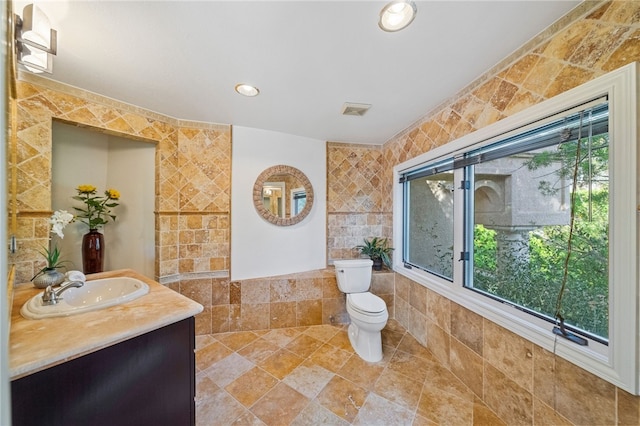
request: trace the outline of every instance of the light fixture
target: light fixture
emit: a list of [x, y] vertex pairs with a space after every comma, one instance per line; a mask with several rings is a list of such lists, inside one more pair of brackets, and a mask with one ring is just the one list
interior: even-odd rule
[[242, 84], [237, 84], [235, 87], [236, 92], [244, 96], [251, 97], [257, 96], [260, 93], [258, 88], [248, 84], [240, 83]]
[[27, 69], [32, 72], [37, 73], [43, 72], [52, 73], [52, 55], [56, 55], [57, 51], [57, 32], [51, 28], [50, 22], [48, 18], [40, 8], [33, 4], [30, 4], [24, 7], [22, 18], [15, 14], [15, 36], [17, 61]]
[[409, 25], [414, 19], [417, 13], [417, 7], [414, 1], [406, 0], [394, 0], [387, 4], [381, 11], [378, 25], [383, 30], [389, 32], [393, 32], [401, 30]]

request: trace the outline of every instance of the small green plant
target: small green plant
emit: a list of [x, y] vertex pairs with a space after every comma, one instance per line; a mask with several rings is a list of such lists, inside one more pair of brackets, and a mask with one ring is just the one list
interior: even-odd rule
[[[38, 251], [46, 259], [46, 266], [36, 273], [32, 279], [32, 282], [35, 278], [49, 270], [62, 269], [67, 261], [60, 260], [61, 253], [57, 245], [53, 244], [53, 248], [49, 247], [50, 248], [43, 247], [43, 251]], [[64, 238], [63, 229], [70, 223], [74, 221], [74, 216], [66, 211], [64, 210], [59, 210], [54, 212], [49, 221], [50, 226], [51, 224], [50, 232], [57, 234], [60, 238]]]
[[390, 269], [392, 268], [390, 254], [395, 249], [389, 246], [389, 242], [387, 238], [374, 237], [369, 239], [365, 239], [363, 245], [359, 245], [355, 247], [362, 254], [370, 257], [373, 262], [374, 260], [374, 265], [383, 263]]

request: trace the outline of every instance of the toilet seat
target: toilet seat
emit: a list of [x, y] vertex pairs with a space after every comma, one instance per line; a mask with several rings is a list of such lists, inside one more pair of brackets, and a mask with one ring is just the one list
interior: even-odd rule
[[354, 310], [365, 315], [376, 315], [385, 312], [387, 309], [386, 305], [383, 299], [369, 292], [365, 292], [363, 293], [352, 293], [348, 294], [347, 301], [348, 305]]

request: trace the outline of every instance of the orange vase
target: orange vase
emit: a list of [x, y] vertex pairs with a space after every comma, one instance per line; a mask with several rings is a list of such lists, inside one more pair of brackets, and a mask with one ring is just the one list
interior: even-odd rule
[[82, 245], [82, 251], [83, 273], [88, 274], [102, 272], [104, 265], [104, 235], [95, 229], [93, 229], [83, 236]]

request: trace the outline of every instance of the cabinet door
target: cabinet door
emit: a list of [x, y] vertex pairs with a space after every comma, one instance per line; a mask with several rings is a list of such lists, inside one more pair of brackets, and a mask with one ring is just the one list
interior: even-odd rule
[[195, 390], [194, 317], [176, 323], [11, 382], [13, 425], [110, 425], [195, 425]]

